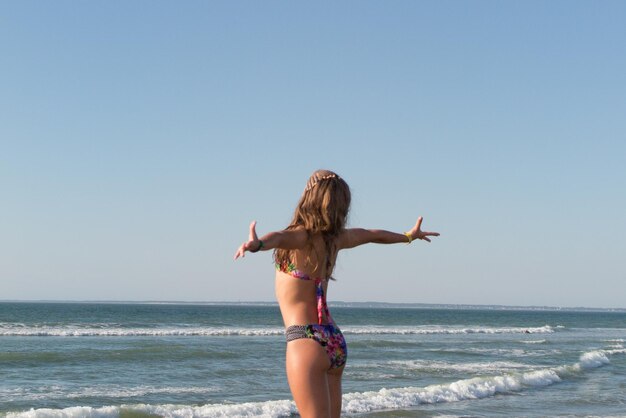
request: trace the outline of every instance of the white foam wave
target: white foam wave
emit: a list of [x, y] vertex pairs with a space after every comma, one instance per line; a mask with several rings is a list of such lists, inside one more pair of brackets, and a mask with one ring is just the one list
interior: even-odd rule
[[400, 409], [413, 407], [422, 404], [429, 404], [486, 398], [499, 393], [506, 393], [520, 391], [524, 386], [533, 387], [550, 385], [561, 380], [553, 370], [545, 370], [513, 375], [509, 375], [490, 377], [483, 377], [461, 380], [448, 384], [430, 386], [423, 388], [407, 387], [360, 393], [351, 393], [344, 395], [344, 411], [348, 413], [364, 413], [384, 409]]
[[594, 351], [585, 353], [580, 357], [579, 364], [581, 368], [587, 369], [596, 368], [606, 364], [609, 364], [610, 362], [607, 356], [608, 353], [603, 350]]
[[213, 404], [198, 406], [172, 405], [173, 404], [155, 405], [142, 404], [136, 405], [124, 405], [120, 407], [108, 406], [99, 408], [85, 407], [73, 407], [62, 409], [33, 409], [29, 411], [7, 414], [6, 418], [117, 418], [124, 412], [137, 412], [169, 418], [187, 418], [191, 417], [202, 418], [247, 418], [251, 417], [260, 418], [275, 418], [292, 416], [296, 414], [297, 410], [294, 403], [288, 400], [278, 400], [276, 401], [256, 402], [237, 404]]
[[616, 342], [614, 339], [613, 341], [609, 341], [613, 343], [611, 344], [610, 344], [606, 347], [609, 349], [616, 350], [619, 352], [625, 348], [623, 342]]
[[474, 348], [470, 347], [463, 350], [462, 352], [494, 355], [500, 356], [519, 357], [523, 357], [542, 356], [546, 354], [546, 350], [532, 350], [516, 349], [494, 348]]
[[539, 339], [541, 340], [522, 340], [521, 342], [525, 344], [543, 344], [547, 342], [547, 340], [543, 339]]
[[533, 368], [532, 366], [520, 363], [504, 361], [482, 362], [452, 363], [441, 361], [413, 360], [408, 361], [390, 361], [383, 364], [384, 368], [390, 367], [404, 370], [408, 370], [448, 372], [455, 372], [475, 374], [495, 373], [499, 373], [517, 370]]
[[459, 401], [485, 398], [500, 393], [507, 393], [520, 391], [526, 388], [535, 388], [548, 386], [561, 381], [572, 373], [578, 373], [610, 363], [608, 355], [626, 353], [626, 350], [600, 350], [583, 353], [576, 364], [546, 369], [523, 372], [516, 372], [504, 375], [487, 377], [478, 377], [462, 380], [449, 384], [429, 386], [425, 388], [405, 387], [407, 388], [385, 389], [375, 392], [352, 393], [344, 395], [344, 412], [351, 413], [363, 413], [386, 409], [400, 409], [414, 407], [421, 404], [428, 404]]
[[626, 354], [626, 349], [620, 350], [597, 350], [584, 353], [581, 355], [578, 362], [572, 365], [561, 366], [554, 369], [558, 374], [565, 377], [573, 373], [578, 373], [583, 372], [586, 370], [598, 368], [610, 363], [609, 357], [616, 354]]
[[172, 336], [261, 336], [284, 335], [284, 329], [276, 327], [270, 328], [236, 328], [222, 327], [168, 328], [109, 328], [85, 327], [55, 327], [41, 326], [39, 327], [27, 327], [21, 328], [17, 327], [5, 328], [0, 328], [0, 336], [28, 336], [51, 337], [90, 337], [94, 336], [103, 337], [151, 336], [157, 336], [161, 337]]
[[61, 409], [52, 409], [48, 408], [32, 409], [28, 411], [20, 412], [10, 412], [6, 414], [6, 418], [118, 418], [120, 414], [120, 408], [115, 406], [108, 406], [97, 408], [78, 406]]
[[554, 349], [548, 350], [534, 349], [530, 350], [515, 348], [487, 348], [465, 347], [457, 347], [453, 348], [442, 348], [426, 349], [426, 351], [449, 353], [470, 353], [485, 354], [509, 357], [533, 357], [544, 356], [548, 354], [560, 354], [562, 350]]
[[57, 385], [44, 386], [27, 390], [20, 388], [0, 389], [0, 397], [11, 401], [15, 400], [26, 401], [30, 401], [56, 399], [72, 399], [88, 397], [123, 398], [129, 398], [160, 394], [166, 395], [171, 394], [204, 394], [213, 393], [221, 389], [213, 387], [164, 387], [144, 386], [130, 387], [126, 388], [117, 386], [107, 386], [109, 385], [91, 387], [76, 391]]
[[341, 329], [347, 334], [399, 334], [403, 335], [418, 334], [487, 334], [532, 333], [554, 333], [554, 328], [548, 325], [540, 327], [489, 327], [477, 326], [473, 327], [455, 326], [438, 326], [398, 327], [377, 327], [369, 326], [359, 327], [349, 326]]
[[[89, 327], [75, 326], [17, 326], [13, 324], [8, 326], [0, 326], [0, 336], [19, 336], [24, 337], [28, 336], [47, 337], [93, 337], [157, 336], [161, 337], [172, 336], [272, 336], [284, 334], [284, 327], [269, 327], [247, 328], [223, 327], [131, 328], [93, 326]], [[402, 335], [425, 334], [498, 334], [521, 333], [554, 333], [554, 328], [548, 325], [541, 327], [485, 327], [439, 326], [394, 326], [390, 327], [380, 326], [347, 326], [341, 328], [345, 334], [389, 334]]]
[[[573, 372], [580, 373], [609, 363], [609, 356], [615, 353], [610, 350], [597, 350], [581, 354], [579, 361], [575, 364], [552, 368], [485, 377], [477, 377], [461, 380], [447, 384], [433, 385], [426, 387], [384, 388], [378, 391], [348, 393], [343, 395], [343, 414], [364, 413], [379, 410], [395, 410], [415, 407], [417, 405], [480, 399], [500, 394], [522, 391], [526, 388], [538, 388], [548, 386], [559, 382]], [[6, 418], [118, 418], [122, 412], [131, 411], [157, 415], [168, 418], [207, 417], [274, 418], [294, 416], [297, 412], [294, 402], [287, 400], [234, 404], [212, 404], [200, 406], [172, 405], [126, 405], [119, 407], [111, 406], [96, 408], [78, 406], [64, 409], [33, 409], [29, 411], [8, 413]]]

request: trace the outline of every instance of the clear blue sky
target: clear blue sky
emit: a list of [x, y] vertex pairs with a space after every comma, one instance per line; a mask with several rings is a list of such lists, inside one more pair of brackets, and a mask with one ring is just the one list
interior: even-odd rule
[[273, 301], [273, 269], [270, 252], [232, 262], [233, 251], [246, 238], [248, 222], [256, 218], [260, 233], [285, 227], [309, 175], [316, 168], [330, 168], [344, 177], [354, 190], [350, 225], [405, 231], [422, 215], [425, 229], [443, 233], [431, 244], [362, 247], [341, 255], [330, 300], [608, 307], [626, 307], [626, 8], [623, 1], [380, 1], [326, 2], [156, 1], [56, 2], [8, 1], [0, 4], [0, 299], [247, 301]]

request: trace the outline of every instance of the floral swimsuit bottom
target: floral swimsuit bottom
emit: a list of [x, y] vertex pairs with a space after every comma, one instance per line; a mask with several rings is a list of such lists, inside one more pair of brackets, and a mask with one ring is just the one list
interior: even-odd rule
[[[330, 369], [339, 368], [345, 365], [347, 358], [347, 347], [345, 339], [341, 331], [335, 324], [330, 315], [326, 301], [323, 286], [324, 279], [318, 278], [313, 279], [296, 269], [292, 263], [285, 266], [277, 265], [277, 269], [292, 276], [302, 280], [315, 280], [317, 304], [318, 320], [318, 324], [298, 325], [292, 325], [286, 329], [286, 338], [287, 342], [303, 338], [311, 338], [325, 348], [330, 364]], [[327, 323], [323, 323], [326, 316]]]

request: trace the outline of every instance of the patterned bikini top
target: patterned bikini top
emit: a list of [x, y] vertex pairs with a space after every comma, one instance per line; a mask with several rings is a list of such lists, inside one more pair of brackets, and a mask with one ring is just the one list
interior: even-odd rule
[[295, 267], [295, 264], [289, 263], [280, 264], [276, 263], [276, 269], [282, 272], [290, 275], [301, 280], [313, 280], [315, 283], [317, 304], [318, 324], [324, 324], [324, 317], [326, 317], [327, 323], [334, 323], [329, 311], [327, 304], [323, 286], [323, 283], [328, 281], [328, 279], [318, 278], [312, 278]]

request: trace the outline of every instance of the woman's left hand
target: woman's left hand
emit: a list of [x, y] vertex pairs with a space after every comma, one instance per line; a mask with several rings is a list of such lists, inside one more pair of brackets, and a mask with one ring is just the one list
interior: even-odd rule
[[441, 235], [437, 232], [431, 232], [421, 231], [421, 224], [423, 220], [422, 216], [418, 217], [417, 221], [415, 225], [409, 232], [409, 234], [411, 234], [412, 239], [417, 239], [424, 240], [430, 242], [431, 242], [430, 238], [427, 237], [432, 236], [436, 236], [434, 237]]
[[249, 239], [240, 246], [236, 252], [234, 256], [235, 260], [240, 257], [245, 257], [245, 251], [252, 251], [256, 252], [260, 249], [261, 243], [257, 236], [255, 228], [256, 226], [256, 221], [252, 221], [250, 225]]

